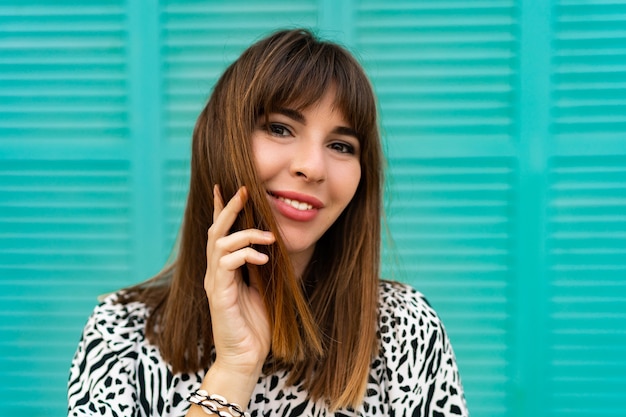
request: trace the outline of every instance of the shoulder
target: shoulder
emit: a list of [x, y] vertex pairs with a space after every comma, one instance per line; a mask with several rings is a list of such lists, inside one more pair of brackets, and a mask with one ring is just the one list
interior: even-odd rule
[[[421, 368], [432, 360], [439, 361], [441, 354], [450, 349], [449, 342], [443, 324], [436, 312], [426, 299], [423, 294], [406, 284], [388, 281], [383, 281], [380, 286], [378, 331], [381, 357], [385, 358], [386, 365], [398, 371], [406, 366]], [[429, 367], [430, 372], [435, 370]]]
[[104, 298], [93, 310], [83, 330], [82, 336], [72, 362], [68, 382], [68, 415], [135, 415], [138, 405], [137, 398], [150, 375], [138, 374], [144, 356], [142, 352], [146, 350], [144, 332], [148, 311], [143, 303], [136, 302], [120, 303], [123, 293], [115, 293]]
[[440, 322], [439, 318], [435, 311], [428, 302], [424, 295], [407, 284], [391, 281], [381, 281], [379, 288], [379, 321], [381, 325], [387, 324], [392, 326], [401, 325], [417, 324], [421, 327], [439, 326]]
[[383, 389], [370, 384], [368, 392], [376, 393], [399, 415], [408, 415], [406, 410], [413, 410], [413, 415], [430, 415], [430, 411], [437, 415], [467, 415], [463, 391], [453, 350], [443, 325], [438, 315], [423, 295], [408, 285], [395, 282], [383, 281], [380, 285], [378, 334], [379, 338], [379, 353], [374, 362], [372, 379]]
[[118, 351], [124, 350], [144, 341], [145, 337], [145, 325], [148, 315], [148, 309], [142, 302], [134, 302], [124, 303], [120, 301], [124, 293], [118, 292], [109, 295], [102, 299], [100, 304], [95, 307], [88, 321], [83, 334], [83, 338], [88, 339], [99, 339], [104, 342], [111, 350]]

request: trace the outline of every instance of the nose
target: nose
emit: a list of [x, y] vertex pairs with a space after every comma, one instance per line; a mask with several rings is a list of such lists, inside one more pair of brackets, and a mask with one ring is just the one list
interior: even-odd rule
[[319, 183], [324, 181], [326, 177], [326, 170], [323, 147], [308, 141], [302, 141], [297, 148], [292, 161], [290, 169], [292, 175], [299, 177], [307, 182], [314, 183]]

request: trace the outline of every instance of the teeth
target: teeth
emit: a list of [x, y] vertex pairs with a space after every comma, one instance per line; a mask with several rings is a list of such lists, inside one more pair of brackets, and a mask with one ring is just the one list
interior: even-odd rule
[[278, 197], [278, 199], [295, 208], [298, 210], [304, 211], [305, 210], [309, 210], [313, 209], [313, 206], [307, 203], [289, 199], [288, 198]]

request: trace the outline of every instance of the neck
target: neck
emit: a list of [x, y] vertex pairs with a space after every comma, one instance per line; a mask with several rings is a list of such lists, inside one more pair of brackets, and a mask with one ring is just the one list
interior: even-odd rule
[[314, 247], [312, 247], [302, 252], [294, 253], [290, 254], [290, 257], [294, 271], [295, 275], [298, 279], [302, 278], [303, 274], [311, 259], [314, 251]]

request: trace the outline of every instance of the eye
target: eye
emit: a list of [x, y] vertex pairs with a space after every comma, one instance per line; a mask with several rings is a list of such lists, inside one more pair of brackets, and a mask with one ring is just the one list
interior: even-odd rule
[[355, 154], [355, 148], [354, 146], [344, 142], [333, 142], [328, 146], [332, 149], [340, 153], [347, 154]]
[[267, 128], [268, 131], [271, 135], [279, 137], [284, 137], [292, 135], [288, 128], [281, 124], [274, 123], [270, 123]]

